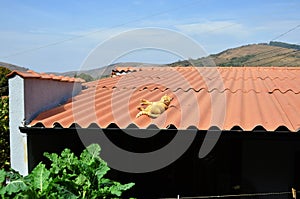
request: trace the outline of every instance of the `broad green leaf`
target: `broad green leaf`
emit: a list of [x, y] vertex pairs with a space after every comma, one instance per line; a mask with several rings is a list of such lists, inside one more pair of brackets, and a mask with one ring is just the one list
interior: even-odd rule
[[117, 196], [121, 196], [122, 192], [129, 189], [134, 186], [134, 183], [130, 183], [126, 184], [123, 185], [117, 182], [114, 182], [114, 185], [111, 186], [110, 189], [109, 189], [112, 194]]
[[100, 146], [97, 144], [92, 144], [86, 148], [81, 154], [80, 156], [80, 160], [84, 162], [89, 165], [90, 165], [94, 162], [99, 161], [100, 159], [99, 155], [101, 150]]
[[53, 153], [51, 154], [47, 152], [45, 152], [44, 155], [46, 157], [53, 162], [57, 162], [58, 156], [57, 154]]
[[74, 159], [78, 159], [77, 158], [74, 154], [70, 149], [64, 149], [61, 154], [61, 157], [66, 159], [63, 159], [67, 162], [71, 163]]
[[3, 196], [4, 195], [6, 191], [6, 187], [0, 187], [0, 197], [2, 195]]
[[32, 180], [32, 186], [36, 189], [38, 189], [41, 193], [45, 190], [46, 190], [49, 184], [49, 181], [50, 171], [47, 170], [44, 164], [40, 163], [41, 164], [38, 164], [30, 174], [31, 175], [29, 175]]
[[10, 171], [6, 173], [8, 179], [9, 177], [10, 181], [17, 180], [22, 178], [21, 174], [19, 172], [12, 169], [10, 169]]
[[83, 176], [85, 175], [80, 174], [75, 180], [75, 183], [78, 185], [83, 186], [81, 185], [86, 184], [84, 183], [88, 180], [87, 177]]
[[97, 144], [92, 144], [88, 146], [87, 149], [92, 156], [93, 154], [93, 157], [98, 157], [100, 153], [101, 149], [99, 145]]
[[6, 179], [6, 173], [4, 169], [1, 169], [0, 172], [0, 186]]
[[51, 161], [52, 161], [51, 165], [51, 169], [50, 170], [55, 174], [59, 173], [59, 172], [61, 168], [59, 164], [58, 157], [58, 155], [54, 153], [51, 154], [47, 152], [45, 152], [44, 155], [46, 157]]
[[101, 182], [101, 180], [106, 173], [108, 173], [106, 172], [110, 170], [110, 169], [107, 165], [106, 167], [102, 167], [96, 170], [95, 175], [97, 176], [98, 182]]
[[44, 157], [45, 156], [52, 161], [51, 167], [50, 171], [54, 173], [55, 174], [67, 173], [70, 171], [75, 171], [79, 164], [78, 162], [78, 158], [68, 149], [64, 149], [66, 150], [63, 150], [60, 156], [56, 154], [54, 154], [44, 153]]
[[37, 199], [38, 197], [36, 192], [29, 190], [25, 190], [27, 191], [23, 191], [18, 193], [17, 194], [14, 198], [15, 199]]
[[4, 191], [10, 195], [13, 193], [15, 193], [27, 190], [29, 188], [24, 181], [24, 179], [18, 179], [20, 180], [16, 180], [12, 181], [6, 185], [5, 189], [6, 190]]
[[70, 199], [77, 199], [78, 197], [73, 193], [64, 187], [57, 185], [56, 188], [57, 192], [57, 196], [62, 196], [64, 197], [59, 197], [57, 198]]

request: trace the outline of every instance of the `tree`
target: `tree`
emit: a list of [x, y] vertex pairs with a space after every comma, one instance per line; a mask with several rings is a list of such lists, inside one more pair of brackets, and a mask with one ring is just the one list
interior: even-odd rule
[[81, 75], [75, 75], [76, 78], [79, 78], [83, 79], [87, 82], [94, 81], [94, 78], [90, 75], [83, 73], [79, 74]]
[[8, 97], [1, 97], [0, 102], [0, 168], [4, 168], [8, 169], [9, 165], [10, 154], [9, 141], [9, 121], [8, 114], [9, 116], [8, 105]]
[[10, 70], [4, 67], [0, 67], [0, 94], [1, 98], [3, 96], [8, 96], [8, 78], [5, 76], [11, 72]]
[[9, 112], [8, 107], [9, 109], [8, 100], [8, 78], [5, 76], [11, 72], [8, 68], [0, 67], [0, 168], [3, 168], [8, 169], [10, 164], [9, 163], [9, 158], [10, 154], [9, 147], [9, 120], [8, 115], [9, 117]]

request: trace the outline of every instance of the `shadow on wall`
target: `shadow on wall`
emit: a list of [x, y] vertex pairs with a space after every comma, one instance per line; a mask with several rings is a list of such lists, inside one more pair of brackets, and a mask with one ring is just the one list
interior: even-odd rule
[[[198, 159], [198, 153], [206, 132], [198, 131], [195, 139], [191, 146], [180, 158], [170, 165], [162, 169], [152, 172], [137, 174], [121, 172], [113, 169], [110, 170], [107, 177], [122, 182], [120, 183], [135, 182], [136, 185], [125, 194], [139, 198], [152, 198], [175, 197], [178, 195], [188, 197], [208, 195], [217, 195], [272, 192], [289, 191], [291, 186], [294, 182], [293, 176], [295, 175], [294, 158], [295, 151], [300, 149], [300, 136], [296, 135], [275, 133], [241, 133], [227, 132], [223, 133], [215, 148], [203, 159]], [[30, 170], [40, 161], [47, 161], [42, 155], [44, 151], [60, 153], [64, 148], [69, 148], [79, 156], [84, 147], [75, 129], [63, 129], [59, 128], [55, 129], [35, 129], [31, 128], [28, 133], [28, 137]], [[151, 150], [156, 150], [161, 147], [174, 137], [176, 130], [165, 130], [164, 133], [159, 133], [149, 139], [147, 144], [147, 139], [133, 139], [127, 136], [119, 129], [105, 129], [105, 134], [117, 145], [132, 151], [141, 152], [145, 152], [146, 149]], [[82, 132], [93, 138], [100, 131], [96, 129], [86, 129]]]

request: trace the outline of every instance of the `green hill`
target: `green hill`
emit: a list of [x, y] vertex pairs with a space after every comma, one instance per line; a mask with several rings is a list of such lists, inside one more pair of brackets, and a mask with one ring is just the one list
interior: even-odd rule
[[[254, 66], [300, 66], [300, 45], [284, 43], [284, 42], [271, 41], [270, 43], [251, 44], [229, 49], [223, 51], [219, 53], [196, 59], [192, 59], [180, 61], [168, 64], [161, 64], [141, 63], [135, 62], [117, 63], [110, 65], [106, 67], [101, 67], [94, 69], [90, 70], [78, 71], [72, 71], [61, 73], [53, 72], [58, 75], [72, 76], [70, 77], [79, 76], [84, 77], [87, 81], [110, 75], [111, 71], [114, 67], [135, 67], [168, 66], [179, 66], [177, 65], [186, 66]], [[22, 67], [7, 63], [0, 62], [0, 66], [7, 68], [10, 70], [16, 70], [25, 71], [29, 69]]]
[[213, 54], [207, 57], [203, 57], [198, 59], [193, 59], [176, 62], [169, 64], [169, 66], [178, 66], [176, 65], [188, 66], [192, 65], [197, 66], [209, 66], [213, 64], [217, 66], [300, 66], [300, 47], [299, 45], [283, 43], [284, 42], [271, 42], [268, 44], [264, 43], [260, 44], [252, 44], [230, 49], [228, 49], [217, 54]]
[[12, 71], [14, 70], [25, 71], [30, 70], [27, 68], [18, 66], [13, 64], [2, 62], [0, 62], [0, 67], [3, 67], [8, 69]]

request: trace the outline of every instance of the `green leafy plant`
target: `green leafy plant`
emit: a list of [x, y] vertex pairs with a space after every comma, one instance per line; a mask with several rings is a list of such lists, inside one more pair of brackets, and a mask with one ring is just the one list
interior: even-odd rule
[[8, 78], [5, 76], [11, 72], [9, 69], [0, 66], [0, 169], [4, 168], [7, 169], [9, 168], [9, 121], [8, 117], [9, 113], [8, 108]]
[[61, 154], [61, 155], [45, 153], [44, 154], [52, 163], [49, 169], [46, 168], [45, 164], [39, 163], [30, 174], [24, 177], [14, 171], [7, 172], [3, 170], [0, 170], [0, 196], [3, 198], [58, 198], [64, 199], [87, 198], [91, 199], [98, 198], [117, 198], [121, 196], [124, 191], [130, 189], [135, 183], [122, 184], [103, 177], [110, 170], [106, 162], [99, 157], [100, 150], [100, 146], [96, 144], [92, 144], [82, 152], [79, 158], [67, 148]]
[[0, 100], [0, 169], [5, 168], [9, 168], [9, 125], [9, 120], [8, 115], [9, 117], [8, 104], [8, 97], [1, 97]]

